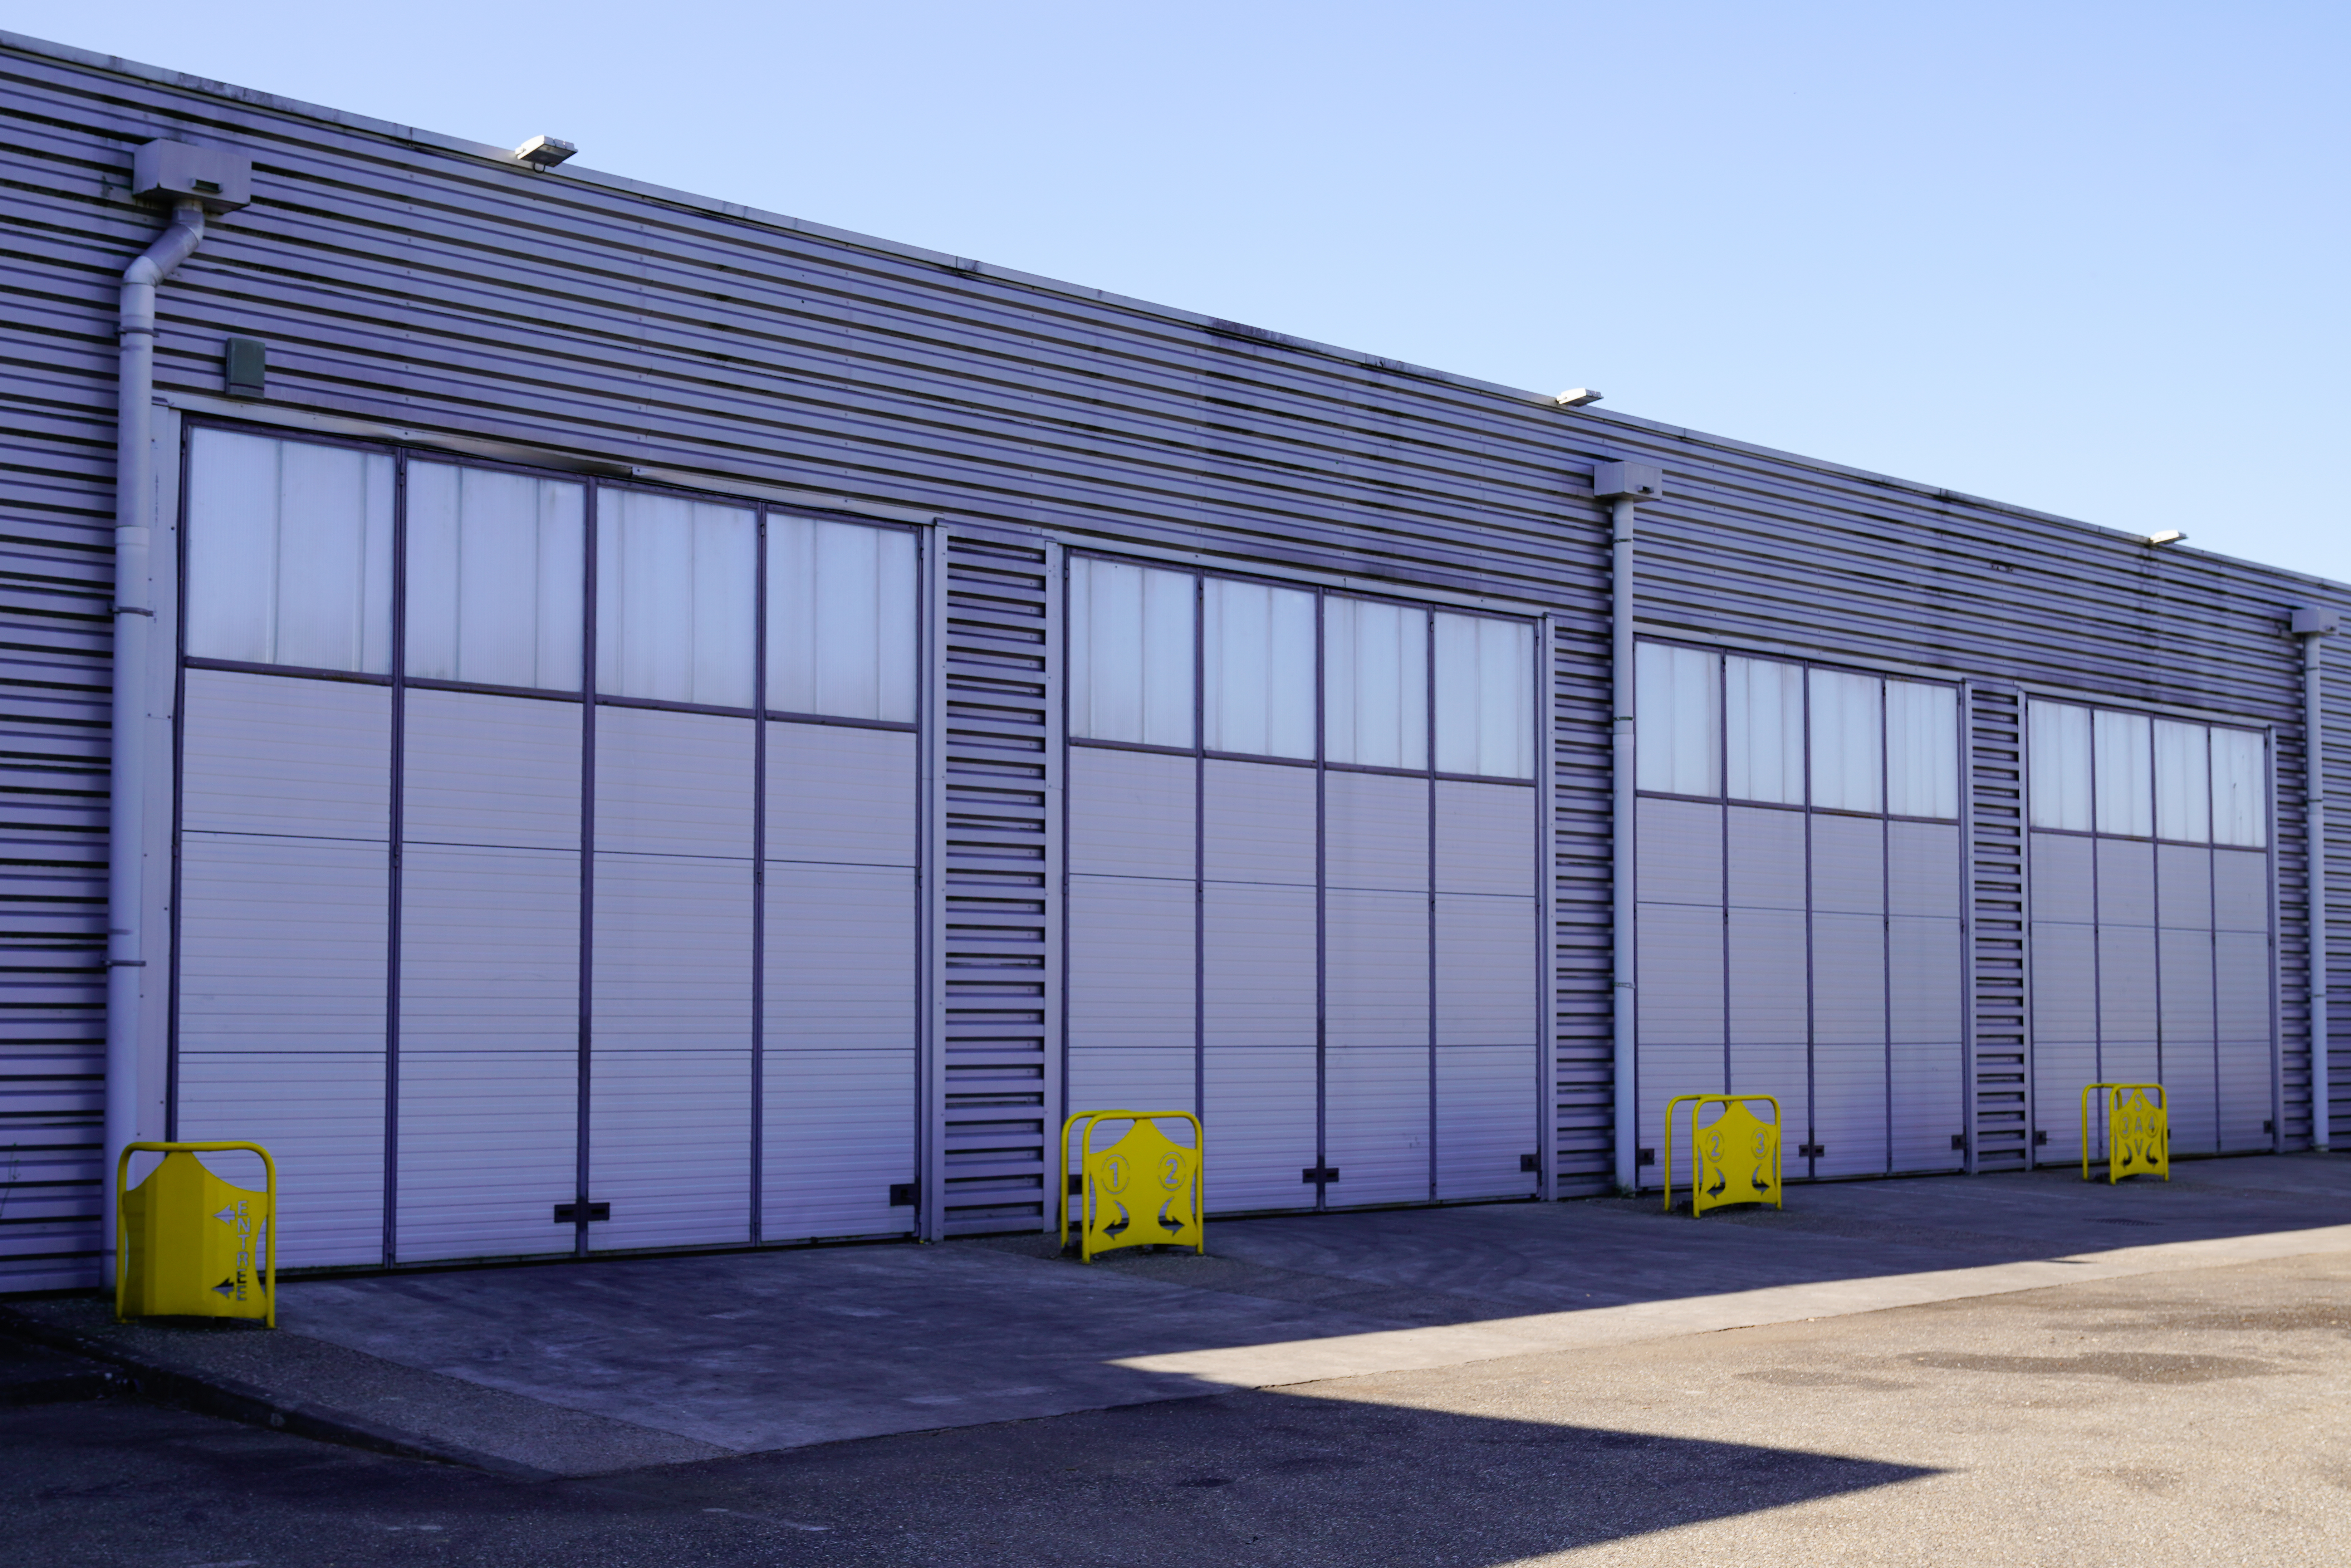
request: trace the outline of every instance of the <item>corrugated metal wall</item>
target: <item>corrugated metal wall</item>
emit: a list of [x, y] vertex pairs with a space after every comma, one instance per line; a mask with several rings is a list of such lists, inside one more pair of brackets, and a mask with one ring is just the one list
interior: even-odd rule
[[[3, 36], [10, 310], [0, 369], [12, 452], [0, 475], [10, 600], [11, 904], [21, 950], [7, 1008], [8, 1196], [0, 1228], [19, 1283], [87, 1267], [95, 1182], [99, 827], [115, 277], [160, 223], [125, 193], [132, 147], [157, 135], [238, 145], [255, 156], [255, 205], [225, 220], [165, 291], [159, 389], [186, 407], [217, 394], [221, 339], [251, 334], [271, 344], [270, 407], [345, 416], [433, 440], [504, 441], [611, 465], [710, 474], [1084, 539], [1201, 552], [1544, 606], [1555, 616], [1559, 1179], [1569, 1193], [1606, 1180], [1605, 542], [1584, 478], [1593, 459], [1621, 455], [1664, 465], [1671, 497], [1643, 511], [1645, 630], [2201, 707], [2281, 727], [2281, 893], [2299, 887], [2294, 650], [2276, 624], [2284, 605], [2347, 597], [2332, 585], [2182, 550], [2158, 554], [2098, 530], [1621, 416], [1559, 411], [1543, 398], [592, 173], [528, 172], [501, 152]], [[2308, 1076], [2288, 1000], [2289, 1092]], [[2302, 932], [2291, 912], [2283, 928], [2289, 966]]]

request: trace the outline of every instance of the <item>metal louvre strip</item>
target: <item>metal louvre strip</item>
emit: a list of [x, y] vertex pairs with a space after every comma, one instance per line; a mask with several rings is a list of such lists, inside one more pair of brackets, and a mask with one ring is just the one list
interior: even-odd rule
[[928, 698], [925, 724], [925, 977], [928, 993], [924, 1061], [925, 1165], [919, 1198], [923, 1237], [1045, 1228], [1054, 1217], [1048, 1180], [1050, 1145], [1062, 1102], [1062, 684], [1059, 547], [1035, 538], [948, 527], [934, 531], [926, 553]]

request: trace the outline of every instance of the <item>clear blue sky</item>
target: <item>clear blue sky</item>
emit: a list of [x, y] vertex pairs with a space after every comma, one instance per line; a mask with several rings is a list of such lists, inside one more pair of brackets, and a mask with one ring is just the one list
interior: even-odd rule
[[1688, 0], [1063, 4], [1038, 0], [497, 5], [418, 0], [371, 9], [298, 2], [12, 0], [7, 28], [464, 137], [511, 145], [541, 131], [576, 141], [582, 164], [1528, 389], [1597, 386], [1621, 410], [2130, 529], [2185, 528], [2196, 545], [2351, 580], [2345, 492], [2330, 484], [2346, 413], [2345, 260], [2350, 6], [2322, 3]]

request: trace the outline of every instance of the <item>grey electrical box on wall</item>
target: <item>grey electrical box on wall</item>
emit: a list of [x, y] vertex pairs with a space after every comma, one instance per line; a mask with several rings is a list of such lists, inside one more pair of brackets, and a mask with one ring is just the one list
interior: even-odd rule
[[225, 394], [234, 397], [258, 399], [266, 395], [266, 345], [263, 340], [247, 338], [231, 338], [225, 340], [224, 351], [224, 379]]

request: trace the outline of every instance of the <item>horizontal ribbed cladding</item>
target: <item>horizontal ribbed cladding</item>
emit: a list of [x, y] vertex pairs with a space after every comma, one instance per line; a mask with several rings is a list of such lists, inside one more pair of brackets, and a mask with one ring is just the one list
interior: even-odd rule
[[0, 315], [0, 1291], [88, 1283], [98, 1260], [102, 1130], [106, 813], [113, 442], [112, 277], [137, 250], [125, 224], [119, 246], [107, 232], [50, 237], [21, 227], [25, 192], [0, 188], [8, 235], [0, 273], [11, 307]]
[[1551, 651], [1551, 757], [1554, 783], [1552, 847], [1554, 1071], [1551, 1109], [1556, 1129], [1557, 1192], [1563, 1197], [1613, 1190], [1614, 1028], [1611, 871], [1611, 702], [1606, 626], [1558, 630]]

